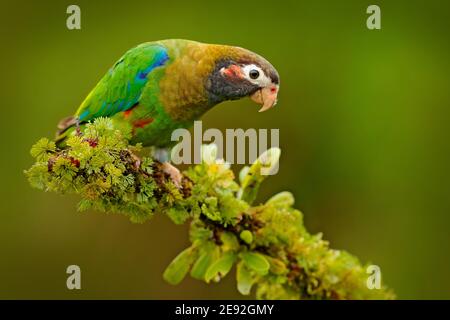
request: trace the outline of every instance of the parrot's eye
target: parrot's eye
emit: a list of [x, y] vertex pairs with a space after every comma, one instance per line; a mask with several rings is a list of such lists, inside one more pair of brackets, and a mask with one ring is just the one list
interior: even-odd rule
[[259, 76], [260, 74], [258, 70], [252, 69], [251, 71], [250, 69], [249, 76], [250, 78], [256, 80]]
[[258, 65], [254, 64], [247, 64], [242, 67], [242, 70], [245, 77], [247, 81], [251, 83], [260, 87], [264, 87], [270, 84], [271, 80], [267, 77], [262, 69]]

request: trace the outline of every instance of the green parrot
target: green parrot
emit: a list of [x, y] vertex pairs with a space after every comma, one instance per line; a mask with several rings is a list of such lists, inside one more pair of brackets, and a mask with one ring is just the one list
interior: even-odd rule
[[[220, 102], [239, 99], [247, 96], [262, 106], [260, 113], [276, 105], [279, 88], [279, 75], [275, 68], [264, 58], [248, 50], [238, 47], [222, 45], [206, 44], [189, 40], [171, 39], [140, 44], [126, 52], [110, 69], [87, 96], [74, 115], [59, 121], [56, 141], [61, 145], [68, 136], [77, 132], [80, 126], [98, 117], [110, 117], [114, 122], [118, 121], [125, 122], [131, 126], [132, 131], [130, 143], [141, 143], [145, 146], [152, 146], [166, 151], [158, 154], [168, 154], [167, 150], [175, 143], [171, 138], [171, 133], [177, 128], [188, 128], [207, 111]], [[166, 155], [162, 160], [165, 170], [176, 184], [180, 184], [181, 175], [177, 169], [168, 163]]]

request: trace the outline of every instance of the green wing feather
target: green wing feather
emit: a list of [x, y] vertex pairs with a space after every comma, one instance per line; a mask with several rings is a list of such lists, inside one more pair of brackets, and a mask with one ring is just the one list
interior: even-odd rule
[[166, 49], [161, 45], [153, 43], [144, 43], [130, 50], [123, 55], [100, 81], [83, 102], [77, 111], [75, 115], [80, 123], [85, 122], [100, 117], [109, 117], [119, 112], [125, 111], [131, 108], [138, 103], [143, 90], [147, 82], [147, 76], [152, 70], [165, 64], [169, 58]]

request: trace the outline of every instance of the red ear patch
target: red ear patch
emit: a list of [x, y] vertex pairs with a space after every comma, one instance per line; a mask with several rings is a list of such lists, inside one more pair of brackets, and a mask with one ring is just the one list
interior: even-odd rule
[[223, 69], [222, 72], [225, 76], [232, 78], [242, 78], [243, 75], [240, 67], [236, 65], [231, 65], [228, 67]]

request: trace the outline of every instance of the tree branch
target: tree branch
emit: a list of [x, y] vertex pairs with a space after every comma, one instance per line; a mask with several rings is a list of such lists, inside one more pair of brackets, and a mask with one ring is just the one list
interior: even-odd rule
[[368, 276], [366, 269], [355, 257], [343, 251], [330, 249], [327, 241], [322, 240], [322, 235], [310, 235], [304, 227], [302, 213], [293, 208], [294, 198], [290, 192], [282, 192], [274, 196], [263, 204], [253, 205], [260, 185], [266, 177], [260, 174], [262, 168], [268, 169], [277, 164], [280, 153], [279, 149], [270, 149], [249, 168], [244, 168], [240, 175], [240, 183], [236, 182], [228, 164], [216, 159], [217, 147], [210, 145], [202, 148], [203, 162], [183, 172], [182, 188], [178, 189], [161, 169], [161, 164], [144, 155], [139, 145], [128, 145], [128, 130], [114, 128], [112, 120], [101, 118], [87, 125], [81, 134], [68, 138], [65, 148], [58, 148], [55, 143], [45, 138], [38, 141], [31, 149], [31, 154], [36, 160], [35, 164], [25, 172], [32, 186], [42, 190], [60, 193], [75, 193], [81, 197], [78, 207], [80, 211], [91, 209], [125, 214], [134, 222], [144, 222], [156, 213], [165, 213], [176, 224], [189, 223], [191, 246], [182, 251], [170, 264], [164, 273], [165, 280], [172, 284], [178, 284], [189, 272], [192, 277], [206, 282], [219, 281], [236, 265], [237, 288], [241, 294], [248, 295], [252, 288], [256, 286], [256, 297], [266, 299], [392, 299], [395, 295], [386, 287], [370, 290], [366, 284]]

